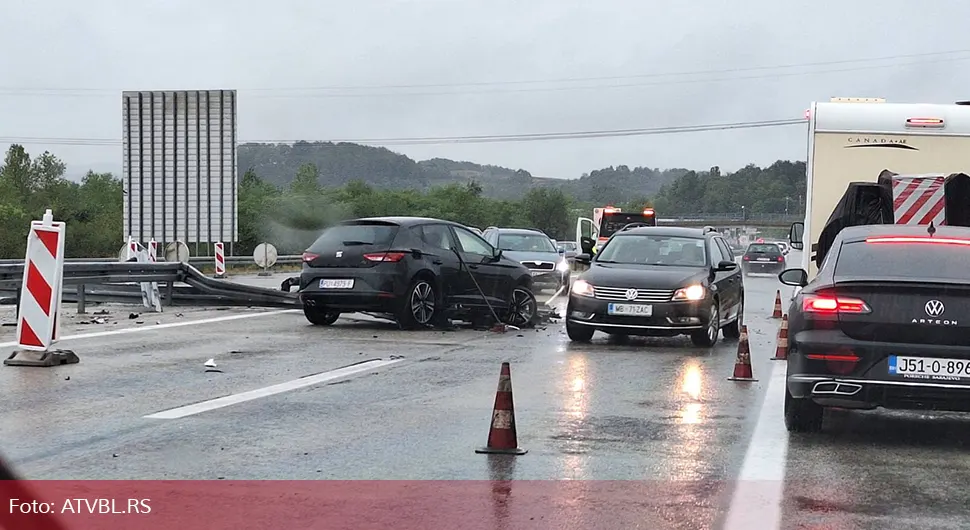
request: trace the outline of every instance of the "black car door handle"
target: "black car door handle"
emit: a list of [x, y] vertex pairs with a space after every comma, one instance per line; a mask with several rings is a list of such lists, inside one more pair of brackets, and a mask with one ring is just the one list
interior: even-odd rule
[[443, 261], [439, 259], [436, 259], [432, 260], [432, 263], [436, 265], [440, 265], [444, 262]]
[[467, 266], [471, 269], [478, 269], [479, 267], [479, 265], [472, 264], [472, 265]]

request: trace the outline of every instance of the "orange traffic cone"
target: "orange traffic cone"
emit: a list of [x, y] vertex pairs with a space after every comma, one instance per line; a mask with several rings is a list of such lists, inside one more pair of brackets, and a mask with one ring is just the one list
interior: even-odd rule
[[750, 355], [750, 351], [747, 327], [742, 324], [738, 348], [737, 357], [733, 376], [727, 379], [734, 381], [757, 381], [753, 376]]
[[773, 313], [771, 318], [776, 319], [780, 319], [783, 315], [782, 308], [781, 295], [780, 290], [776, 290], [776, 296], [775, 303]]
[[788, 338], [788, 315], [786, 314], [782, 316], [782, 321], [777, 338], [776, 353], [772, 360], [787, 360]]
[[524, 455], [528, 451], [518, 447], [514, 415], [514, 410], [510, 371], [510, 366], [509, 362], [502, 362], [500, 376], [494, 404], [491, 424], [486, 447], [476, 449], [475, 453], [490, 454]]

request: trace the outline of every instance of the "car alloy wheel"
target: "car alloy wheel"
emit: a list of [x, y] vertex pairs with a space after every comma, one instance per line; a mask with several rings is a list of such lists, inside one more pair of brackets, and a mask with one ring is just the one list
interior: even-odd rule
[[710, 343], [714, 343], [720, 330], [719, 313], [718, 307], [716, 304], [712, 305], [707, 332], [707, 336]]
[[537, 312], [537, 303], [535, 297], [528, 291], [522, 288], [517, 288], [513, 290], [510, 308], [510, 324], [521, 327], [530, 325], [535, 317]]
[[424, 281], [419, 281], [414, 287], [411, 292], [410, 303], [411, 312], [415, 322], [421, 325], [428, 325], [431, 321], [435, 312], [435, 298], [434, 291], [431, 285]]

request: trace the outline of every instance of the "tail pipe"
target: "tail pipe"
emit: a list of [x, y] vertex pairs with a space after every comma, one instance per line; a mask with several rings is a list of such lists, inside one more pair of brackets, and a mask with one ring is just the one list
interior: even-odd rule
[[811, 393], [818, 395], [828, 395], [851, 396], [855, 395], [862, 389], [861, 385], [851, 383], [835, 382], [819, 382], [814, 385]]

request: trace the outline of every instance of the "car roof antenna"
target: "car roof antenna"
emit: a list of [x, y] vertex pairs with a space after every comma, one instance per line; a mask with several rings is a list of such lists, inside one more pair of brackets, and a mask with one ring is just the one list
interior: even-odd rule
[[933, 237], [937, 230], [935, 227], [933, 222], [931, 221], [927, 229], [927, 233], [932, 237]]

